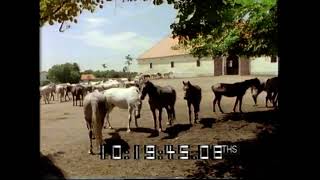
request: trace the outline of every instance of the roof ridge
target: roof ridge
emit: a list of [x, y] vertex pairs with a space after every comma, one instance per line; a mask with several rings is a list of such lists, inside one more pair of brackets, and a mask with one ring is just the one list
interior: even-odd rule
[[143, 52], [137, 59], [139, 59], [148, 52], [149, 52], [153, 49], [163, 41], [167, 39], [167, 38], [171, 36], [172, 35], [168, 34], [166, 35], [162, 38], [155, 44], [150, 48]]

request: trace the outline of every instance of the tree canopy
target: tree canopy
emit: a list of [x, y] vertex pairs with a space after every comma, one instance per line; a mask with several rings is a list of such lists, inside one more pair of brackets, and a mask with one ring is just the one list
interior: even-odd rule
[[80, 69], [77, 63], [72, 63], [74, 64], [68, 63], [64, 63], [66, 64], [61, 64], [55, 65], [50, 68], [48, 72], [48, 78], [51, 82], [58, 83], [78, 83], [80, 80]]
[[179, 20], [170, 26], [172, 28], [174, 37], [179, 37], [181, 43], [185, 48], [189, 48], [191, 52], [194, 56], [201, 57], [210, 55], [213, 56], [227, 54], [232, 54], [252, 56], [271, 55], [277, 55], [278, 51], [277, 20], [278, 13], [276, 0], [187, 0], [185, 1], [174, 1], [174, 7], [179, 10], [177, 17]]
[[[253, 56], [270, 55], [277, 55], [278, 51], [278, 37], [277, 24], [278, 11], [277, 0], [165, 0], [152, 0], [154, 5], [159, 5], [164, 3], [173, 4], [173, 7], [178, 10], [177, 18], [177, 22], [173, 22], [170, 26], [173, 36], [180, 39], [180, 44], [185, 48], [190, 49], [192, 54], [197, 57], [222, 55], [223, 54], [232, 54]], [[113, 1], [111, 0], [40, 0], [40, 26], [42, 26], [47, 22], [50, 24], [61, 23], [61, 28], [64, 21], [77, 22], [75, 18], [84, 10], [93, 12], [98, 7], [103, 7], [104, 1]], [[132, 2], [136, 0], [122, 0], [122, 2]], [[147, 0], [139, 0], [142, 2]]]

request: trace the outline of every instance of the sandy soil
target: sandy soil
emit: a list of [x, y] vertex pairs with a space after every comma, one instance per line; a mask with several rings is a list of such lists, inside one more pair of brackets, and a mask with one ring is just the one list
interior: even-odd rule
[[[83, 116], [83, 108], [73, 106], [71, 101], [62, 103], [55, 101], [50, 104], [45, 104], [41, 101], [40, 129], [41, 133], [40, 142], [41, 152], [52, 160], [57, 166], [61, 168], [67, 178], [134, 177], [239, 177], [253, 176], [266, 177], [273, 176], [278, 171], [279, 157], [273, 147], [278, 143], [278, 131], [279, 123], [278, 112], [264, 106], [266, 93], [262, 92], [258, 99], [258, 106], [254, 108], [249, 89], [244, 97], [242, 106], [243, 114], [231, 113], [236, 98], [223, 97], [221, 103], [225, 114], [212, 112], [212, 105], [213, 93], [209, 87], [215, 83], [221, 82], [230, 83], [252, 78], [252, 76], [224, 76], [220, 77], [207, 77], [183, 79], [170, 79], [152, 80], [156, 85], [171, 85], [177, 90], [176, 117], [175, 125], [157, 136], [153, 136], [153, 118], [146, 98], [143, 103], [141, 117], [138, 121], [140, 128], [135, 128], [134, 121], [131, 122], [132, 132], [126, 133], [127, 119], [128, 115], [126, 110], [115, 108], [111, 115], [111, 123], [114, 129], [104, 129], [103, 134], [108, 147], [114, 144], [120, 144], [132, 154], [129, 160], [101, 160], [98, 155], [91, 155], [87, 154], [89, 144], [88, 133]], [[132, 155], [134, 145], [157, 145], [162, 151], [165, 144], [169, 144], [176, 147], [181, 144], [189, 145], [195, 150], [199, 144], [230, 144], [238, 145], [240, 153], [227, 157], [222, 160], [168, 160], [165, 155], [163, 160], [144, 160], [142, 151], [140, 160], [134, 160]], [[189, 80], [193, 84], [199, 85], [202, 89], [203, 98], [201, 104], [200, 123], [189, 126], [188, 114], [186, 102], [183, 98], [182, 80]], [[163, 111], [162, 127], [166, 129], [167, 114]], [[269, 77], [259, 77], [264, 79]]]

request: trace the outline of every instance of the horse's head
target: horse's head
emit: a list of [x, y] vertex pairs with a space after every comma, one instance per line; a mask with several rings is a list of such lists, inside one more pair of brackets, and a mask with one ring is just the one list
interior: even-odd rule
[[257, 99], [258, 95], [262, 92], [263, 88], [262, 86], [263, 86], [258, 78], [256, 78], [249, 80], [250, 83], [249, 84], [251, 87], [251, 91], [252, 97], [254, 101], [255, 105], [257, 105]]
[[184, 98], [184, 99], [188, 99], [190, 92], [190, 88], [191, 84], [190, 81], [186, 82], [183, 81], [183, 89], [185, 93]]
[[154, 85], [148, 80], [147, 80], [143, 82], [141, 88], [142, 89], [140, 99], [143, 100], [144, 100], [144, 99], [148, 92], [149, 93], [151, 89], [151, 87]]

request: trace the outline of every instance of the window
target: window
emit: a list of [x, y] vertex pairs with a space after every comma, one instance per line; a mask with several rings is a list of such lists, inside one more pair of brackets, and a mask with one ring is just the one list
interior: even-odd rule
[[150, 69], [152, 69], [152, 63], [150, 63]]
[[171, 62], [171, 68], [174, 68], [174, 62]]
[[196, 64], [198, 68], [199, 66], [200, 68], [200, 60], [197, 60]]
[[271, 59], [271, 63], [276, 63], [277, 61], [277, 56], [272, 56]]

